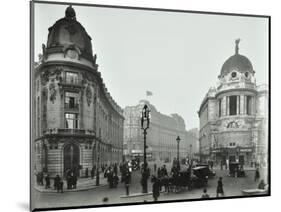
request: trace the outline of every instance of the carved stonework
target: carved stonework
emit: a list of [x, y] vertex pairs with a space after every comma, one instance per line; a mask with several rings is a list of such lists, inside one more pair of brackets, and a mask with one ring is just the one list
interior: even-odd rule
[[42, 93], [42, 98], [43, 100], [47, 100], [48, 98], [48, 89], [47, 88], [43, 88]]
[[228, 123], [226, 127], [227, 128], [239, 128], [239, 125], [237, 121], [232, 121], [228, 122]]
[[86, 88], [86, 98], [88, 106], [90, 106], [90, 105], [92, 101], [92, 91], [90, 86], [89, 84]]
[[61, 67], [57, 67], [49, 69], [48, 69], [41, 73], [41, 82], [43, 86], [46, 85], [47, 81], [48, 83], [51, 77], [55, 77], [56, 80], [60, 82], [62, 82], [62, 78], [61, 75], [63, 68]]
[[56, 87], [54, 81], [52, 81], [49, 85], [50, 99], [50, 100], [53, 104], [56, 98], [57, 90], [56, 92]]
[[41, 83], [43, 86], [46, 85], [46, 84], [49, 80], [49, 73], [46, 69], [46, 71], [42, 72], [40, 78], [41, 76]]

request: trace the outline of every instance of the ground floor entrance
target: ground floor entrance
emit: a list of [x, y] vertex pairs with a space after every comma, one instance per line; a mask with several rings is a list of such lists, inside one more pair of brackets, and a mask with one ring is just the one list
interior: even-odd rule
[[68, 174], [72, 173], [76, 175], [74, 176], [79, 176], [80, 162], [80, 152], [79, 148], [76, 144], [72, 143], [67, 145], [64, 147], [63, 153], [64, 175], [65, 176]]

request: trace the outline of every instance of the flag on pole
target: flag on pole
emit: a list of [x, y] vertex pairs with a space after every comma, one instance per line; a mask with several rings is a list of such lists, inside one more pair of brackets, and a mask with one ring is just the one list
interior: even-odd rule
[[152, 96], [154, 94], [150, 91], [146, 91], [146, 96]]

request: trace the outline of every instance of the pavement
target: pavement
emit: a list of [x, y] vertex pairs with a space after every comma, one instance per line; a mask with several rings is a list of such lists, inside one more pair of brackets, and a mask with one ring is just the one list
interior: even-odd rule
[[[74, 192], [85, 191], [101, 187], [106, 186], [108, 185], [107, 178], [104, 178], [104, 177], [101, 173], [98, 187], [96, 184], [96, 177], [92, 179], [93, 178], [78, 178], [77, 185], [76, 189], [66, 189], [66, 180], [62, 181], [64, 182], [64, 187], [63, 192]], [[53, 180], [51, 180], [51, 188], [46, 189], [45, 186], [41, 186], [36, 184], [34, 187], [34, 189], [40, 192], [45, 193], [57, 193], [57, 190], [54, 189], [53, 184]], [[120, 177], [119, 178], [120, 180]]]

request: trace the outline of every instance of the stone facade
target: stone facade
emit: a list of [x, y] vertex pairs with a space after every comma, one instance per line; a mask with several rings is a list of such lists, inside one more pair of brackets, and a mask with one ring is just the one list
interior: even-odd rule
[[185, 127], [185, 123], [182, 117], [177, 114], [173, 114], [169, 116], [161, 113], [157, 111], [155, 107], [146, 100], [141, 100], [138, 105], [125, 107], [124, 112], [125, 121], [124, 124], [124, 153], [127, 158], [135, 157], [139, 156], [143, 156], [143, 147], [144, 149], [143, 140], [143, 132], [141, 129], [141, 112], [145, 104], [149, 107], [150, 111], [150, 126], [147, 132], [147, 156], [148, 160], [166, 161], [170, 161], [177, 157], [177, 143], [176, 139], [179, 135], [181, 139], [179, 146], [179, 151], [180, 159], [190, 155], [196, 153], [197, 143], [198, 139], [194, 133], [186, 131]]
[[124, 122], [123, 111], [111, 97], [104, 84], [96, 62], [96, 55], [92, 55], [91, 39], [83, 27], [76, 19], [75, 12], [72, 7], [68, 7], [66, 11], [66, 16], [55, 23], [49, 30], [47, 46], [42, 46], [43, 53], [34, 70], [33, 79], [33, 88], [32, 92], [33, 100], [33, 134], [35, 162], [35, 171], [47, 171], [51, 176], [58, 174], [65, 177], [66, 172], [70, 170], [76, 172], [78, 176], [83, 176], [86, 169], [91, 170], [93, 166], [97, 167], [103, 164], [117, 163], [122, 161], [123, 144], [123, 126]]
[[238, 53], [238, 41], [235, 54], [228, 59], [223, 65], [219, 79], [219, 86], [210, 88], [200, 106], [198, 114], [200, 121], [199, 141], [200, 147], [200, 154], [201, 160], [213, 160], [218, 162], [237, 161], [247, 164], [254, 162], [266, 164], [267, 160], [268, 142], [268, 90], [267, 85], [256, 86], [255, 72], [251, 63], [246, 57]]

